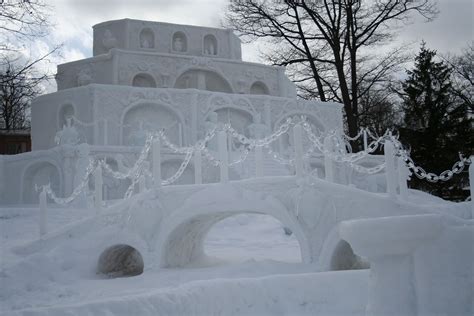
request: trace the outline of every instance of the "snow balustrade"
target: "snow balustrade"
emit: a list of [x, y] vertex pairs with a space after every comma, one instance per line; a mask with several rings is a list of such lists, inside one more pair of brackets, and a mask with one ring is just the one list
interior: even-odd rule
[[[90, 159], [82, 180], [69, 197], [63, 198], [58, 197], [49, 185], [41, 187], [39, 195], [40, 213], [40, 237], [47, 233], [46, 223], [47, 195], [57, 204], [68, 204], [85, 193], [92, 175], [94, 179], [94, 206], [98, 212], [103, 206], [103, 173], [105, 172], [117, 179], [130, 179], [131, 183], [123, 198], [130, 198], [138, 185], [138, 193], [147, 190], [147, 177], [151, 179], [155, 187], [171, 185], [180, 177], [193, 158], [195, 184], [202, 184], [202, 159], [207, 159], [213, 166], [219, 167], [220, 183], [229, 182], [229, 168], [245, 161], [251, 151], [255, 153], [255, 174], [257, 178], [263, 176], [263, 148], [267, 151], [271, 158], [282, 164], [290, 165], [294, 167], [296, 177], [303, 177], [305, 173], [304, 162], [317, 149], [324, 155], [325, 181], [335, 182], [335, 162], [348, 165], [357, 172], [370, 175], [385, 171], [387, 194], [393, 199], [397, 199], [397, 187], [400, 199], [405, 200], [408, 194], [407, 182], [412, 172], [419, 178], [433, 182], [450, 180], [453, 175], [461, 172], [465, 166], [470, 164], [469, 168], [471, 195], [473, 197], [474, 183], [474, 171], [473, 156], [466, 158], [462, 157], [450, 170], [445, 171], [438, 176], [432, 173], [428, 173], [422, 168], [416, 165], [396, 137], [388, 130], [382, 137], [376, 137], [366, 128], [361, 130], [357, 136], [351, 138], [334, 131], [318, 136], [314, 133], [313, 128], [303, 115], [288, 118], [273, 134], [261, 139], [251, 139], [238, 132], [229, 124], [220, 125], [207, 132], [204, 138], [196, 142], [193, 146], [181, 147], [172, 143], [163, 130], [149, 134], [134, 166], [124, 173], [112, 170], [105, 160]], [[166, 179], [162, 179], [161, 166], [162, 147], [167, 147], [176, 153], [185, 155], [183, 161], [175, 174]], [[269, 146], [284, 134], [289, 132], [293, 128], [294, 157], [287, 160]], [[384, 146], [384, 162], [374, 167], [367, 168], [356, 163], [362, 159], [375, 152], [380, 146]], [[237, 160], [229, 161], [228, 145], [229, 135], [245, 146]], [[364, 150], [356, 153], [347, 153], [347, 141], [353, 141], [363, 137]], [[310, 141], [310, 147], [304, 153], [303, 131]], [[213, 138], [217, 138], [217, 152], [209, 145]], [[147, 160], [151, 150], [151, 173]], [[474, 219], [474, 201], [472, 201], [472, 216]], [[369, 144], [368, 137], [373, 138]]]

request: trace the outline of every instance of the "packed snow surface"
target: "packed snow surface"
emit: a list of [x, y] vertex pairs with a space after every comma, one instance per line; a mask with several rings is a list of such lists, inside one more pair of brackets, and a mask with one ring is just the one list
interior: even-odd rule
[[[308, 315], [345, 314], [362, 315], [365, 307], [368, 270], [340, 272], [317, 273], [317, 265], [302, 264], [299, 246], [293, 235], [287, 235], [279, 222], [270, 216], [262, 215], [239, 215], [228, 218], [216, 224], [210, 231], [205, 244], [205, 251], [213, 259], [203, 267], [190, 267], [182, 269], [162, 269], [147, 266], [143, 274], [135, 277], [108, 279], [97, 275], [90, 269], [77, 269], [74, 254], [53, 249], [24, 256], [16, 254], [14, 250], [22, 245], [38, 238], [38, 208], [3, 208], [0, 214], [2, 269], [0, 277], [0, 301], [2, 314], [9, 315], [235, 315]], [[61, 228], [94, 214], [92, 210], [52, 208], [48, 212], [49, 231]], [[71, 256], [62, 259], [58, 256]]]

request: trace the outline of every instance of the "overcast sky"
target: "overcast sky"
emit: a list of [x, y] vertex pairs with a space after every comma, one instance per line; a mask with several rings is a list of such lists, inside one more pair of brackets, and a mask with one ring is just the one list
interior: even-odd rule
[[[51, 36], [45, 43], [40, 40], [36, 43], [35, 51], [39, 52], [46, 51], [51, 43], [64, 43], [62, 57], [53, 60], [53, 64], [80, 59], [92, 56], [92, 25], [109, 20], [128, 18], [207, 26], [220, 26], [222, 18], [229, 0], [109, 0], [105, 1], [97, 0], [51, 0], [53, 7], [52, 15], [55, 25]], [[473, 19], [474, 15], [473, 0], [438, 0], [439, 15], [435, 21], [425, 24], [419, 17], [412, 24], [402, 29], [398, 41], [405, 43], [414, 43], [413, 48], [417, 49], [421, 40], [425, 40], [429, 48], [436, 49], [441, 53], [456, 52], [473, 40]], [[244, 45], [243, 50], [243, 59], [250, 61], [259, 61], [256, 45]]]

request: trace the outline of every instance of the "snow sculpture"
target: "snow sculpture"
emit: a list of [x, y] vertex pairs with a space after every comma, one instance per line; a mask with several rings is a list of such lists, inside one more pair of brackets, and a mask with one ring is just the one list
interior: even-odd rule
[[75, 145], [79, 143], [79, 133], [78, 133], [76, 128], [72, 125], [72, 118], [66, 118], [66, 123], [63, 127], [61, 131], [58, 131], [55, 137], [55, 143], [59, 145]]
[[145, 144], [148, 131], [144, 128], [144, 122], [139, 120], [138, 125], [138, 129], [133, 130], [130, 134], [128, 141], [130, 141], [128, 143], [132, 146], [144, 146]]
[[108, 30], [105, 30], [102, 41], [103, 46], [108, 50], [117, 46], [117, 40], [113, 35], [111, 31], [107, 29]]
[[262, 114], [258, 113], [254, 115], [253, 119], [253, 123], [248, 126], [248, 128], [249, 134], [251, 138], [260, 139], [264, 138], [270, 134], [270, 131], [267, 125], [263, 124], [261, 121], [261, 115]]
[[92, 83], [93, 79], [92, 81], [91, 70], [89, 69], [82, 69], [79, 73], [77, 77], [77, 82], [78, 86], [83, 86]]
[[[75, 167], [74, 182], [74, 188], [80, 185], [82, 182], [89, 166], [90, 160], [89, 162], [90, 149], [88, 144], [84, 143], [77, 146], [77, 159]], [[78, 205], [83, 207], [87, 207], [87, 194], [83, 190], [76, 199]], [[86, 185], [86, 190], [88, 187]]]

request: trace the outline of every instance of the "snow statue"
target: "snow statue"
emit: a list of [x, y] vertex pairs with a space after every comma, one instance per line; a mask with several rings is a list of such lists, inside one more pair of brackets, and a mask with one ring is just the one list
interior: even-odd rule
[[92, 78], [90, 69], [82, 69], [79, 73], [77, 77], [77, 82], [78, 86], [83, 86], [92, 83]]
[[[205, 122], [205, 132], [206, 134], [217, 128], [219, 124], [218, 119], [218, 114], [215, 112], [211, 112]], [[217, 151], [217, 137], [216, 135], [208, 142], [207, 146], [210, 150], [214, 150]]]
[[66, 124], [64, 125], [63, 126], [62, 130], [57, 132], [55, 138], [55, 143], [58, 145], [75, 145], [79, 143], [79, 134], [76, 129], [72, 124], [72, 119], [73, 118], [69, 117], [66, 120]]
[[108, 50], [117, 46], [117, 40], [113, 35], [110, 30], [106, 29], [104, 33], [102, 43], [105, 49], [106, 48]]
[[144, 122], [139, 120], [138, 125], [138, 129], [134, 130], [130, 133], [129, 140], [129, 144], [133, 146], [143, 146], [145, 145], [148, 131], [144, 128]]
[[173, 42], [173, 50], [179, 52], [183, 52], [184, 50], [184, 44], [181, 38], [182, 37], [175, 37], [174, 41]]
[[[89, 159], [90, 151], [89, 145], [85, 143], [81, 143], [83, 144], [78, 145], [76, 151], [77, 149], [77, 158], [75, 167], [75, 171], [73, 185], [74, 188], [78, 187], [83, 181], [90, 163]], [[87, 207], [87, 195], [85, 191], [82, 191], [76, 199], [78, 206]], [[89, 188], [86, 186], [86, 190]]]
[[248, 126], [249, 135], [251, 138], [260, 139], [264, 138], [270, 134], [270, 133], [269, 129], [267, 125], [262, 123], [261, 120], [261, 115], [262, 114], [258, 113], [254, 115], [253, 119], [253, 123]]

